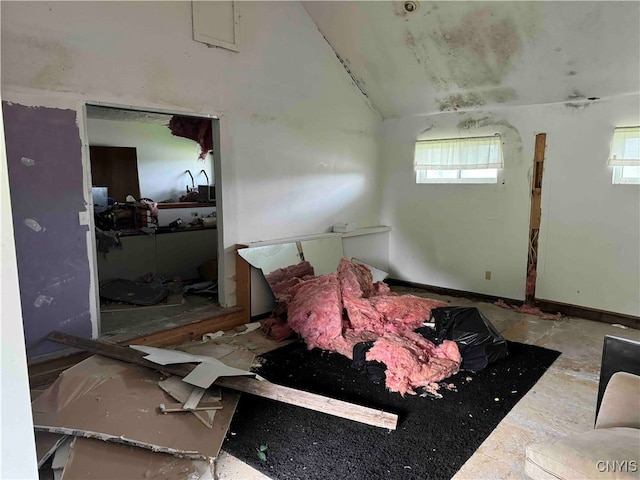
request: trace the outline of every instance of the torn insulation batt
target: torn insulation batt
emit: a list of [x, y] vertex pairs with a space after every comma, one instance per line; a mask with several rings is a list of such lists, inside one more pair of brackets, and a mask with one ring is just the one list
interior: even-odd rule
[[287, 314], [289, 326], [305, 340], [309, 349], [316, 347], [337, 352], [349, 358], [353, 357], [353, 347], [359, 342], [374, 341], [374, 345], [367, 354], [366, 360], [378, 360], [386, 365], [386, 386], [391, 391], [414, 394], [416, 388], [423, 387], [433, 389], [438, 382], [454, 374], [459, 370], [461, 359], [456, 343], [448, 340], [437, 346], [413, 331], [430, 318], [431, 309], [446, 306], [445, 302], [408, 295], [393, 295], [387, 286], [381, 282], [373, 283], [371, 273], [366, 266], [342, 259], [336, 272], [300, 282], [288, 290], [289, 300]]

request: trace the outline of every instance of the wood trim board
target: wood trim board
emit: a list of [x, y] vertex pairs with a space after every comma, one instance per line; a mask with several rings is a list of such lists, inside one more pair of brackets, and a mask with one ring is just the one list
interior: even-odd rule
[[[560, 313], [564, 315], [574, 317], [611, 324], [618, 324], [632, 328], [640, 329], [640, 317], [599, 310], [542, 299], [535, 299], [532, 304], [545, 312], [554, 313]], [[493, 303], [499, 300], [503, 300], [507, 304], [513, 306], [522, 306], [523, 302], [518, 300], [477, 293], [446, 288], [397, 279], [389, 278], [384, 281], [390, 285], [394, 285], [410, 287], [441, 295], [445, 295], [455, 297], [463, 297], [471, 300], [482, 301]]]

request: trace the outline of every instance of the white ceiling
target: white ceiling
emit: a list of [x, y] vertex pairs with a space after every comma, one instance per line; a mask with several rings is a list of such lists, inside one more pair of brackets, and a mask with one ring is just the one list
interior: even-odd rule
[[304, 7], [361, 89], [385, 119], [427, 114], [441, 111], [471, 109], [483, 106], [538, 104], [574, 101], [591, 97], [601, 98], [640, 92], [640, 2], [621, 2], [599, 1], [573, 2], [555, 0], [547, 2], [516, 1], [512, 2], [419, 2], [416, 12], [406, 13], [403, 1], [305, 1]]

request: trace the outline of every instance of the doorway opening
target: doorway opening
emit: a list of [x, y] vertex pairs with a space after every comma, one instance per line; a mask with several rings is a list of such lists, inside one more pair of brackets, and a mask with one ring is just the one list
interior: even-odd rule
[[92, 227], [95, 244], [97, 285], [99, 290], [98, 317], [98, 332], [102, 338], [108, 337], [114, 340], [137, 336], [212, 317], [223, 312], [218, 295], [218, 260], [221, 256], [217, 220], [222, 215], [216, 197], [220, 190], [220, 147], [214, 143], [219, 137], [219, 122], [216, 118], [88, 104], [86, 108], [86, 130], [89, 147], [89, 166], [94, 213]]

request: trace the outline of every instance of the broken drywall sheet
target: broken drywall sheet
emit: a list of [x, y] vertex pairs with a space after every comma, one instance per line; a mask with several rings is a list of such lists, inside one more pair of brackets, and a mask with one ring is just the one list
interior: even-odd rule
[[187, 410], [193, 410], [199, 403], [205, 393], [206, 389], [198, 387], [194, 387], [186, 402], [184, 403], [183, 408]]
[[75, 442], [61, 480], [84, 480], [88, 479], [101, 480], [126, 479], [203, 480], [213, 480], [212, 470], [213, 466], [210, 462], [177, 457], [163, 453], [158, 453], [132, 446], [79, 437]]
[[54, 480], [61, 480], [73, 446], [75, 442], [75, 437], [68, 436], [62, 444], [58, 448], [55, 452], [52, 462], [51, 467], [54, 476]]
[[227, 334], [223, 335], [226, 337], [233, 337], [246, 334], [259, 328], [260, 326], [259, 322], [252, 322], [254, 323], [249, 323], [239, 326], [244, 328], [244, 330], [233, 333], [229, 335]]
[[146, 346], [138, 345], [129, 345], [129, 347], [147, 354], [144, 358], [152, 362], [162, 365], [166, 365], [180, 363], [199, 363], [203, 361], [201, 358], [178, 350], [172, 350]]
[[67, 435], [52, 433], [51, 432], [35, 431], [35, 439], [38, 469], [53, 455], [61, 444], [68, 438]]
[[164, 365], [179, 363], [200, 363], [190, 374], [183, 378], [183, 381], [195, 386], [205, 389], [209, 387], [215, 382], [218, 377], [227, 376], [256, 376], [251, 372], [229, 366], [217, 359], [212, 357], [197, 355], [193, 355], [176, 350], [171, 350], [145, 346], [135, 345], [130, 345], [130, 347], [148, 354], [144, 358], [152, 362]]
[[[180, 402], [184, 405], [190, 397], [194, 387], [184, 382], [179, 377], [173, 376], [158, 382], [158, 386], [174, 399]], [[215, 415], [215, 410], [208, 410], [204, 411], [193, 411], [192, 413], [205, 425], [209, 428], [213, 427]], [[201, 401], [207, 403], [221, 400], [221, 395], [219, 387], [213, 386], [205, 391]], [[163, 410], [161, 406], [161, 411]]]
[[191, 415], [164, 415], [158, 411], [159, 404], [167, 402], [169, 398], [157, 385], [160, 374], [150, 369], [98, 356], [93, 356], [68, 369], [32, 404], [34, 427], [39, 430], [97, 438], [135, 445], [155, 451], [181, 455], [198, 459], [212, 459], [217, 456], [235, 408], [239, 394], [234, 392], [225, 393], [222, 400], [224, 408], [217, 413], [213, 428], [207, 428]]
[[221, 400], [216, 402], [202, 402], [195, 407], [189, 409], [185, 409], [181, 403], [160, 404], [159, 408], [162, 413], [184, 413], [200, 411], [214, 411], [223, 408]]

